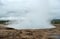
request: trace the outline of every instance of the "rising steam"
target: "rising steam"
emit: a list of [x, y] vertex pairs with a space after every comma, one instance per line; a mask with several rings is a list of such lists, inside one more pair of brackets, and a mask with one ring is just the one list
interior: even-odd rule
[[[1, 9], [2, 9], [1, 12], [2, 13], [4, 14], [1, 14], [5, 16], [0, 19], [5, 20], [9, 20], [11, 21], [7, 23], [10, 24], [5, 27], [8, 27], [18, 29], [44, 29], [55, 28], [51, 23], [50, 25], [51, 19], [49, 14], [49, 10], [48, 1], [46, 0], [4, 0], [2, 1], [3, 5], [0, 6], [2, 6]], [[4, 12], [3, 13], [3, 11], [4, 11]]]

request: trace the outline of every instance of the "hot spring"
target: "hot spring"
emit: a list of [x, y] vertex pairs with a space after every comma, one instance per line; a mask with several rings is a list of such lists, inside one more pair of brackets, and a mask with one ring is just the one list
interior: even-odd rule
[[49, 14], [49, 7], [48, 0], [0, 0], [0, 14], [1, 12], [0, 16], [0, 20], [10, 20], [10, 22], [6, 22], [9, 24], [5, 27], [8, 27], [18, 29], [45, 29], [56, 28], [50, 23], [52, 19], [50, 15]]

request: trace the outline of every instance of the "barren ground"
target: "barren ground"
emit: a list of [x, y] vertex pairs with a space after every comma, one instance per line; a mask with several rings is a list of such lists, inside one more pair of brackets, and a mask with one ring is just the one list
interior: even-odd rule
[[60, 24], [56, 24], [55, 23], [56, 27], [55, 29], [47, 29], [41, 30], [43, 29], [39, 29], [35, 30], [37, 29], [33, 30], [16, 30], [11, 28], [1, 27], [3, 26], [7, 26], [5, 25], [0, 24], [1, 28], [0, 26], [0, 39], [53, 39], [51, 38], [55, 39], [55, 37], [51, 37], [52, 35], [56, 35], [60, 34]]

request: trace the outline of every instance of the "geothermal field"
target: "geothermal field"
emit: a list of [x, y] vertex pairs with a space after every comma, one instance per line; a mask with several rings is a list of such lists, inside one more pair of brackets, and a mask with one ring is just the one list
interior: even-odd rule
[[[25, 29], [19, 30], [11, 28], [5, 27], [3, 27], [7, 25], [6, 24], [0, 24], [0, 39], [59, 39], [60, 35], [60, 24], [54, 24], [54, 21], [51, 22], [55, 25], [53, 26], [56, 26], [56, 28], [50, 29]], [[60, 23], [56, 21], [55, 23]], [[0, 21], [3, 23], [5, 22], [4, 20], [4, 22]]]
[[0, 0], [0, 39], [60, 39], [60, 0]]

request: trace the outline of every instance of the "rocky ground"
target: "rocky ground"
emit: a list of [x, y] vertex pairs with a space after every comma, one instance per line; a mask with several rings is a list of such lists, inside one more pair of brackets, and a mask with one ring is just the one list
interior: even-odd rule
[[45, 30], [40, 29], [36, 30], [37, 29], [33, 30], [18, 30], [11, 28], [3, 27], [1, 26], [6, 26], [1, 24], [0, 23], [1, 28], [0, 26], [0, 39], [55, 39], [55, 37], [51, 37], [51, 36], [60, 34], [60, 24], [55, 24], [56, 28], [54, 29], [43, 29]]

